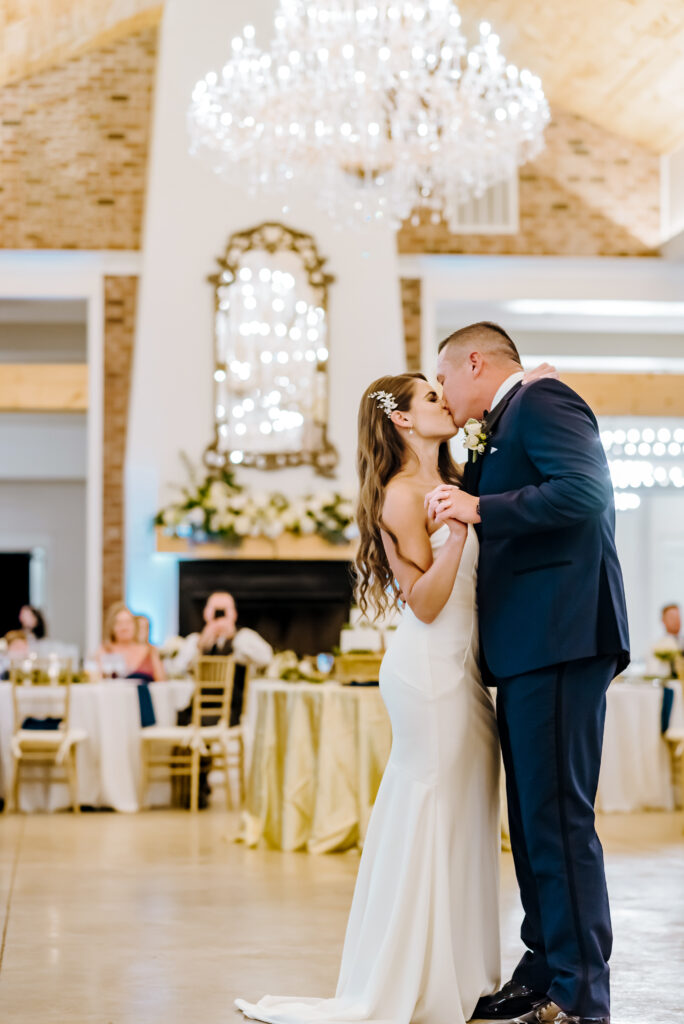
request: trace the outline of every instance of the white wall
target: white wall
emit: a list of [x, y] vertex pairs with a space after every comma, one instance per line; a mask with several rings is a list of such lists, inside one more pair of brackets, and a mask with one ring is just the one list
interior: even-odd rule
[[[488, 257], [419, 255], [400, 257], [402, 275], [420, 277], [423, 283], [422, 361], [427, 373], [434, 372], [438, 342], [452, 330], [479, 319], [495, 319], [510, 330], [527, 365], [534, 365], [541, 358], [551, 358], [563, 370], [603, 372], [684, 372], [684, 312], [681, 265], [672, 260], [606, 259], [575, 259], [556, 257]], [[643, 661], [654, 639], [660, 635], [659, 608], [670, 600], [684, 602], [684, 490], [642, 489], [639, 510], [617, 512], [616, 541], [624, 575], [633, 661]], [[682, 422], [670, 419], [603, 417], [601, 428], [682, 426]]]
[[639, 509], [617, 513], [616, 541], [624, 574], [633, 661], [644, 661], [653, 642], [661, 637], [663, 630], [659, 612], [663, 605], [674, 602], [680, 603], [684, 608], [684, 493], [680, 490], [664, 490], [643, 494]]
[[45, 553], [45, 612], [50, 636], [57, 640], [77, 644], [82, 653], [85, 645], [85, 542], [86, 486], [84, 481], [33, 481], [0, 479], [0, 551], [27, 551], [41, 547]]
[[12, 318], [26, 320], [27, 309], [41, 310], [44, 315], [40, 319], [48, 323], [51, 316], [57, 322], [73, 321], [75, 311], [79, 318], [84, 309], [87, 326], [87, 357], [89, 373], [87, 427], [86, 517], [83, 540], [86, 569], [85, 632], [90, 648], [100, 642], [101, 634], [102, 504], [102, 446], [104, 307], [104, 276], [108, 274], [139, 274], [138, 253], [114, 252], [108, 253], [88, 252], [0, 250], [0, 319], [10, 323]]
[[69, 413], [0, 413], [0, 479], [16, 479], [31, 480], [52, 479], [85, 480], [87, 471], [87, 423], [85, 414]]
[[44, 549], [45, 557], [41, 578], [44, 584], [44, 599], [37, 599], [47, 618], [50, 634], [55, 639], [78, 644], [81, 651], [85, 642], [85, 614], [87, 423], [85, 414], [46, 414], [4, 413], [0, 416], [0, 551]]
[[673, 153], [661, 156], [661, 238], [666, 241], [684, 231], [684, 147]]
[[0, 363], [83, 363], [87, 361], [87, 332], [85, 323], [50, 323], [40, 322], [8, 323], [0, 321]]
[[[169, 0], [165, 6], [160, 41], [152, 146], [149, 171], [142, 274], [127, 453], [127, 597], [134, 606], [153, 608], [156, 637], [176, 628], [176, 564], [167, 556], [155, 556], [151, 520], [157, 508], [173, 494], [169, 485], [182, 481], [181, 449], [197, 462], [212, 437], [213, 295], [205, 277], [213, 271], [231, 233], [274, 218], [314, 236], [336, 280], [330, 295], [330, 437], [341, 453], [339, 480], [350, 481], [354, 474], [355, 423], [359, 394], [375, 376], [404, 369], [401, 317], [395, 237], [384, 229], [365, 236], [337, 228], [313, 206], [309, 197], [293, 191], [286, 216], [277, 201], [252, 201], [219, 181], [204, 165], [189, 156], [185, 116], [194, 83], [210, 69], [223, 66], [232, 37], [248, 19], [257, 28], [257, 42], [266, 44], [270, 37], [275, 0], [256, 0], [248, 5], [215, 0]], [[262, 474], [258, 486], [297, 493], [318, 485], [309, 470]], [[254, 473], [239, 473], [244, 482], [254, 481]]]

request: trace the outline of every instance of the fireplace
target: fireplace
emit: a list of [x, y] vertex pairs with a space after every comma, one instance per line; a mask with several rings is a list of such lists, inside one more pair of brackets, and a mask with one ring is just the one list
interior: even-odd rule
[[260, 633], [276, 650], [293, 649], [301, 656], [330, 650], [339, 643], [340, 630], [349, 618], [353, 589], [353, 581], [350, 563], [345, 561], [263, 560], [237, 560], [222, 559], [183, 561], [179, 562], [179, 630], [182, 635], [201, 630], [203, 624], [202, 611], [208, 595], [217, 590], [226, 590], [234, 596], [238, 611], [238, 627], [249, 627]]

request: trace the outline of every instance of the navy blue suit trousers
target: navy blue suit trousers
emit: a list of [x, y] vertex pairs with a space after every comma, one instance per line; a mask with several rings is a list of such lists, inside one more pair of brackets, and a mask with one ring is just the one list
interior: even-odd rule
[[498, 682], [497, 711], [506, 778], [511, 843], [524, 912], [521, 936], [527, 949], [514, 974], [514, 979], [539, 992], [547, 993], [562, 1009], [592, 1018], [610, 1016], [609, 967], [612, 933], [601, 845], [594, 826], [594, 804], [598, 782], [606, 707], [605, 693], [616, 671], [615, 655], [571, 661]]
[[566, 1012], [588, 1017], [610, 1016], [608, 961], [611, 949], [611, 924], [601, 846], [595, 829], [593, 808], [600, 768], [607, 686], [629, 661], [629, 641], [622, 575], [615, 546], [615, 510], [609, 469], [593, 412], [575, 392], [556, 380], [514, 386], [485, 421], [489, 438], [485, 454], [465, 468], [464, 488], [480, 497], [478, 596], [482, 672], [487, 683], [497, 686], [501, 743], [506, 772], [512, 847], [525, 916], [521, 934], [527, 949], [513, 977], [550, 997]]

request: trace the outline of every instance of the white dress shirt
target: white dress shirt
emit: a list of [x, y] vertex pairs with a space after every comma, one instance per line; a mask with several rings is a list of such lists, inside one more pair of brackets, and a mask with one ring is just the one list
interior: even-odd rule
[[500, 386], [493, 398], [489, 411], [491, 413], [499, 403], [518, 382], [522, 382], [524, 378], [524, 371], [518, 371], [509, 376]]
[[[258, 668], [264, 668], [269, 664], [273, 656], [273, 649], [257, 632], [248, 628], [241, 628], [236, 633], [229, 648], [235, 656], [235, 664], [248, 665], [253, 665]], [[180, 649], [169, 664], [168, 668], [170, 676], [172, 671], [174, 678], [181, 678], [190, 674], [194, 663], [201, 652], [199, 648], [200, 633], [193, 633], [185, 638], [178, 638], [181, 642]]]
[[671, 673], [671, 667], [665, 660], [658, 658], [655, 654], [655, 650], [671, 650], [673, 655], [684, 650], [684, 636], [675, 636], [667, 632], [658, 643], [654, 644], [647, 662], [647, 675], [662, 677], [669, 677]]

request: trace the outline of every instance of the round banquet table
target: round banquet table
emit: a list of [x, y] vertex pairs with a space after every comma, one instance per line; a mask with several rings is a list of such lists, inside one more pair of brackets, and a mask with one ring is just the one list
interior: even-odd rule
[[251, 682], [247, 697], [245, 729], [248, 780], [241, 838], [253, 847], [263, 838], [270, 846], [283, 850], [306, 850], [312, 853], [340, 851], [362, 843], [391, 746], [391, 727], [378, 687], [344, 686], [334, 682], [315, 684], [260, 680]]
[[[136, 681], [116, 680], [110, 682], [75, 684], [71, 687], [70, 726], [85, 731], [88, 738], [78, 745], [77, 760], [79, 803], [85, 806], [106, 807], [123, 812], [138, 811], [138, 785], [140, 773], [140, 712]], [[161, 725], [175, 725], [177, 711], [189, 704], [194, 685], [191, 680], [174, 680], [148, 684], [157, 722]], [[25, 811], [53, 810], [71, 806], [66, 784], [29, 781], [30, 765], [23, 769], [20, 790], [20, 810]], [[11, 740], [13, 728], [12, 688], [10, 682], [0, 682], [0, 793], [4, 793], [12, 772]], [[46, 687], [22, 688], [21, 709], [33, 715], [44, 716], [50, 713], [50, 698]], [[170, 804], [170, 784], [161, 782], [150, 785], [147, 802], [154, 805]]]
[[[248, 694], [245, 721], [247, 792], [240, 838], [253, 847], [263, 839], [272, 848], [320, 853], [342, 850], [363, 843], [368, 820], [391, 747], [391, 726], [377, 687], [343, 686], [335, 682], [320, 684], [259, 680], [252, 683]], [[608, 690], [604, 751], [596, 807], [600, 812], [673, 810], [673, 782], [668, 745], [659, 732], [663, 689], [654, 683], [615, 681]], [[503, 838], [507, 832], [505, 796], [502, 791]], [[680, 695], [672, 715], [684, 715]]]
[[[661, 734], [661, 715], [663, 692], [661, 683], [645, 680], [632, 683], [618, 679], [611, 684], [607, 696], [607, 709], [602, 763], [596, 805], [597, 810], [604, 813], [654, 810], [669, 811], [674, 810], [674, 792], [670, 749]], [[677, 722], [683, 714], [681, 686], [676, 689], [672, 720]]]

